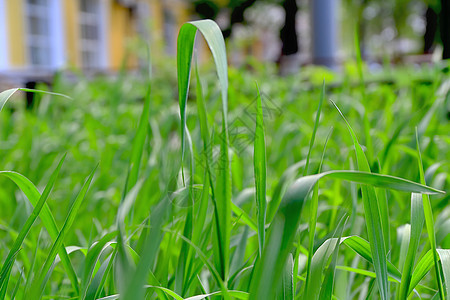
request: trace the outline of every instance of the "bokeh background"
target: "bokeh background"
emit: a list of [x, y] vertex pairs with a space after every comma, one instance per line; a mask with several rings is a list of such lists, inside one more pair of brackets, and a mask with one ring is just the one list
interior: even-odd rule
[[[131, 70], [147, 67], [149, 54], [156, 61], [175, 56], [178, 29], [185, 21], [208, 18], [214, 19], [222, 29], [228, 45], [230, 65], [242, 65], [250, 57], [267, 62], [276, 62], [281, 74], [296, 72], [302, 65], [321, 64], [336, 70], [355, 55], [357, 36], [363, 58], [368, 62], [369, 67], [376, 70], [385, 63], [426, 63], [449, 57], [450, 25], [449, 0], [316, 0], [312, 1], [304, 0], [0, 0], [0, 80], [1, 88], [26, 85], [33, 87], [35, 82], [51, 80], [57, 70], [75, 72], [82, 71], [87, 74], [116, 73], [121, 67]], [[198, 52], [200, 58], [208, 56], [204, 44]]]

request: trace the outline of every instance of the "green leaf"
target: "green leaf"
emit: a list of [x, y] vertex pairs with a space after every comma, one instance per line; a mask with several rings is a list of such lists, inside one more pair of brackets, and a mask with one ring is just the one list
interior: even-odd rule
[[[429, 240], [431, 248], [433, 255], [434, 262], [435, 272], [439, 293], [441, 299], [445, 299], [443, 283], [441, 277], [440, 266], [438, 262], [439, 258], [437, 253], [436, 244], [434, 221], [432, 209], [430, 199], [428, 195], [424, 194], [422, 196], [424, 213], [426, 226]], [[418, 132], [416, 127], [416, 145], [418, 161], [419, 169], [420, 180], [422, 184], [426, 184], [425, 181], [424, 173], [421, 155], [419, 144], [419, 137]]]
[[322, 106], [325, 95], [325, 81], [323, 81], [322, 87], [319, 100], [318, 109], [317, 109], [315, 121], [312, 135], [310, 141], [308, 152], [306, 159], [306, 162], [304, 170], [303, 175], [304, 176], [308, 175], [308, 171], [310, 159], [311, 154], [313, 146], [314, 146], [315, 138], [317, 131], [320, 119], [321, 109], [322, 111]]
[[447, 297], [450, 297], [450, 250], [448, 249], [437, 249], [437, 252], [440, 258], [441, 263], [443, 272], [444, 280], [445, 278], [446, 293]]
[[411, 279], [408, 291], [408, 296], [412, 293], [414, 289], [425, 276], [433, 266], [434, 264], [433, 251], [429, 250], [419, 261], [416, 265], [413, 273]]
[[[10, 171], [0, 171], [0, 175], [2, 175], [8, 178], [14, 182], [21, 190], [25, 195], [33, 206], [36, 206], [41, 196], [38, 190], [30, 180], [24, 176], [16, 172]], [[59, 230], [56, 224], [53, 216], [46, 202], [44, 205], [40, 213], [40, 218], [48, 232], [53, 241], [56, 241], [59, 233]], [[77, 276], [74, 270], [67, 253], [64, 245], [61, 245], [60, 249], [58, 249], [63, 265], [66, 271], [71, 282], [72, 286], [78, 296], [79, 292], [79, 289]]]
[[37, 279], [35, 277], [35, 281], [30, 289], [31, 293], [28, 298], [39, 299], [42, 297], [46, 283], [50, 276], [49, 272], [53, 263], [55, 259], [59, 248], [63, 245], [63, 241], [65, 236], [69, 231], [75, 219], [82, 202], [86, 195], [88, 190], [91, 183], [97, 167], [91, 172], [91, 173], [86, 180], [80, 191], [75, 199], [72, 203], [62, 228], [58, 235], [57, 239], [53, 244], [40, 273]]
[[186, 108], [188, 96], [193, 48], [197, 31], [201, 32], [207, 43], [213, 56], [216, 67], [221, 89], [222, 103], [222, 132], [220, 138], [220, 151], [217, 181], [213, 197], [216, 233], [214, 239], [214, 260], [223, 280], [228, 279], [229, 263], [229, 249], [231, 233], [231, 171], [228, 150], [227, 100], [228, 94], [228, 82], [227, 61], [225, 45], [221, 31], [217, 24], [211, 20], [203, 20], [185, 23], [181, 28], [179, 32], [177, 44], [177, 68], [179, 101], [181, 120], [181, 127], [182, 161], [184, 160], [185, 144]]
[[94, 269], [99, 258], [104, 249], [108, 246], [112, 239], [114, 239], [117, 235], [117, 231], [113, 231], [105, 235], [93, 245], [90, 248], [87, 253], [84, 263], [84, 268], [81, 280], [81, 299], [85, 299], [89, 284], [91, 282]]
[[51, 192], [58, 176], [60, 170], [65, 159], [66, 155], [64, 155], [61, 159], [59, 163], [54, 171], [51, 176], [43, 192], [33, 210], [31, 214], [26, 221], [21, 230], [8, 254], [6, 259], [0, 272], [0, 298], [2, 299], [5, 297], [8, 284], [6, 278], [10, 278], [9, 277], [15, 257], [19, 250], [24, 240], [28, 234], [32, 226], [39, 215]]
[[268, 230], [265, 247], [261, 258], [256, 265], [250, 288], [250, 299], [256, 299], [269, 298], [273, 297], [280, 279], [278, 274], [281, 274], [288, 255], [293, 245], [293, 241], [299, 225], [301, 213], [304, 201], [318, 180], [325, 177], [337, 179], [342, 179], [368, 185], [419, 193], [440, 193], [438, 190], [396, 177], [386, 175], [356, 171], [330, 171], [318, 174], [302, 177], [296, 180], [287, 191], [284, 197], [276, 215]]
[[[314, 279], [311, 276], [311, 266], [312, 260], [314, 253], [314, 240], [316, 229], [317, 222], [318, 200], [319, 188], [319, 184], [316, 184], [314, 187], [310, 205], [310, 214], [308, 248], [307, 266], [306, 287], [310, 286], [310, 281]], [[331, 137], [332, 129], [328, 134], [322, 153], [322, 157], [319, 166], [318, 172], [320, 173], [322, 167], [323, 159], [328, 142], [330, 135]]]
[[12, 89], [6, 90], [0, 93], [0, 112], [1, 112], [3, 108], [6, 103], [10, 98], [13, 94], [19, 90], [18, 88], [16, 88]]
[[344, 216], [340, 221], [335, 232], [334, 236], [337, 236], [337, 243], [333, 250], [331, 262], [326, 270], [325, 275], [322, 286], [321, 286], [319, 299], [324, 300], [322, 299], [327, 299], [331, 300], [332, 299], [335, 277], [335, 271], [339, 248], [340, 243], [345, 225], [349, 217]]
[[132, 152], [129, 163], [129, 167], [126, 185], [124, 192], [123, 199], [128, 191], [135, 186], [138, 180], [139, 171], [141, 163], [142, 155], [145, 147], [145, 142], [148, 132], [148, 125], [150, 114], [151, 87], [149, 86], [146, 93], [144, 105], [140, 118], [136, 134], [133, 140]]
[[[375, 272], [377, 275], [376, 279], [381, 299], [385, 300], [389, 300], [389, 288], [387, 276], [385, 240], [382, 223], [380, 205], [375, 190], [373, 186], [368, 186], [363, 184], [361, 187], [367, 230], [372, 253]], [[361, 171], [370, 172], [369, 163], [357, 138], [350, 125], [338, 107], [332, 102], [345, 122], [352, 138], [356, 153], [358, 168]], [[366, 135], [371, 133], [365, 132]], [[372, 146], [368, 145], [368, 149]]]
[[294, 281], [293, 276], [294, 266], [294, 262], [292, 254], [290, 253], [283, 272], [282, 276], [281, 295], [276, 299], [283, 300], [293, 300], [295, 295], [294, 292]]
[[257, 107], [256, 126], [255, 130], [254, 149], [254, 172], [256, 192], [257, 216], [259, 251], [260, 255], [262, 254], [262, 250], [264, 246], [266, 215], [266, 158], [264, 128], [262, 105], [260, 92], [258, 87]]
[[412, 274], [416, 254], [418, 250], [419, 242], [421, 233], [423, 228], [424, 220], [423, 208], [422, 195], [414, 193], [412, 193], [411, 200], [411, 231], [409, 245], [408, 250], [402, 271], [401, 283], [399, 292], [398, 299], [406, 299], [408, 295], [408, 292]]
[[20, 90], [21, 91], [30, 92], [34, 93], [51, 95], [63, 97], [72, 100], [72, 98], [68, 96], [63, 94], [45, 91], [32, 89], [22, 88], [16, 88], [12, 89], [6, 90], [0, 93], [0, 113], [6, 103], [11, 97], [13, 94]]

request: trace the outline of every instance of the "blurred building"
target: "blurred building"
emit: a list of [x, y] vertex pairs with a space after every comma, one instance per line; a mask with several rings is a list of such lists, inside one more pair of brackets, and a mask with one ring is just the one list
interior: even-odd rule
[[[150, 33], [156, 37], [168, 39], [167, 43], [175, 49], [177, 27], [187, 20], [187, 10], [182, 1], [168, 0], [0, 0], [0, 78], [16, 78], [23, 82], [38, 80], [53, 75], [56, 70], [72, 68], [92, 72], [109, 72], [118, 70], [121, 66], [127, 53], [126, 43], [139, 35], [150, 39]], [[137, 59], [129, 59], [128, 63], [129, 67], [134, 67], [137, 63]]]

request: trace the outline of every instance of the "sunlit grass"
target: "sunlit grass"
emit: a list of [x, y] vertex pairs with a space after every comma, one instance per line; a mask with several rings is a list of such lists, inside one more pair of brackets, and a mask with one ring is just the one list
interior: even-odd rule
[[[210, 20], [183, 24], [178, 39], [177, 71], [159, 76], [154, 70], [153, 77], [83, 80], [73, 85], [56, 81], [53, 93], [40, 90], [33, 110], [23, 110], [16, 89], [0, 93], [0, 169], [0, 250], [0, 299], [204, 299], [371, 299], [448, 298], [450, 282], [450, 210], [448, 203], [449, 165], [448, 109], [450, 78], [440, 67], [425, 67], [415, 74], [401, 69], [384, 74], [364, 74], [359, 55], [353, 73], [350, 65], [330, 83], [315, 79], [332, 76], [328, 71], [312, 68], [292, 77], [278, 78], [262, 64], [249, 70], [228, 68], [224, 41], [217, 25]], [[194, 51], [195, 37], [202, 34], [211, 50], [214, 70], [197, 66]]]

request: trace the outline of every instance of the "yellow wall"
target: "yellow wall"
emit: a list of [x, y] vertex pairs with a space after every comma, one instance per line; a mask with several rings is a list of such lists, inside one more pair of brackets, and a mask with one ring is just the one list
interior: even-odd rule
[[152, 35], [155, 35], [154, 36], [156, 40], [160, 40], [163, 36], [164, 24], [164, 18], [163, 7], [161, 3], [161, 0], [149, 0], [150, 4], [149, 6], [150, 8], [150, 13], [149, 13], [151, 25]]
[[74, 67], [81, 67], [80, 46], [79, 44], [80, 38], [79, 13], [79, 5], [78, 0], [64, 0], [64, 7], [65, 33], [64, 31], [65, 36], [66, 46], [65, 48], [67, 60], [67, 65]]
[[[108, 43], [107, 48], [109, 52], [109, 57], [108, 68], [115, 70], [120, 68], [127, 53], [127, 41], [137, 37], [137, 32], [135, 24], [136, 20], [133, 19], [128, 8], [121, 5], [116, 1], [112, 0], [104, 0], [108, 2], [109, 15], [106, 19], [110, 22], [106, 26], [108, 29]], [[24, 6], [24, 0], [6, 0], [6, 10], [8, 42], [9, 64], [14, 67], [25, 67], [28, 63], [28, 59], [26, 43], [26, 34]], [[80, 36], [79, 13], [79, 0], [62, 0], [62, 5], [63, 13], [65, 49], [67, 61], [67, 66], [81, 68]], [[152, 37], [152, 42], [160, 40], [164, 38], [164, 0], [140, 0], [149, 3], [150, 11], [150, 18]], [[188, 20], [189, 11], [187, 5], [178, 0], [177, 5], [173, 5], [168, 9], [172, 10], [176, 18], [177, 25], [180, 26]], [[131, 67], [136, 66], [137, 62], [136, 57], [129, 56], [127, 66]]]
[[[128, 55], [126, 48], [127, 48], [127, 41], [136, 36], [136, 30], [134, 24], [134, 20], [131, 19], [129, 9], [120, 5], [117, 2], [113, 1], [110, 7], [110, 22], [109, 26], [110, 30], [109, 37], [109, 48], [110, 52], [109, 56], [110, 62], [110, 68], [118, 70], [121, 67], [126, 55]], [[128, 63], [126, 65], [130, 67], [136, 64], [135, 58], [127, 57]]]
[[23, 0], [6, 0], [6, 12], [8, 33], [9, 39], [8, 38], [9, 46], [9, 64], [15, 67], [21, 67], [25, 66], [26, 62], [25, 43], [25, 26], [23, 8]]

